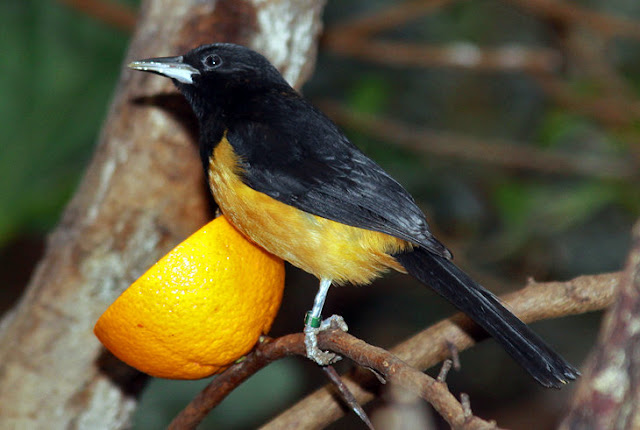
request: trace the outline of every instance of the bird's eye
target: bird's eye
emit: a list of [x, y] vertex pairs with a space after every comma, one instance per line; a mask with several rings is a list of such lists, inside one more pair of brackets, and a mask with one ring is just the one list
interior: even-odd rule
[[219, 67], [222, 63], [222, 60], [220, 56], [216, 54], [210, 54], [212, 55], [207, 55], [202, 61], [205, 67], [210, 68], [215, 68]]

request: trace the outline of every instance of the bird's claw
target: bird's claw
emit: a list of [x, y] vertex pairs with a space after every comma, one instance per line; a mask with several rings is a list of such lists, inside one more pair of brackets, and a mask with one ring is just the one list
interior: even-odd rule
[[307, 357], [321, 366], [326, 366], [334, 363], [342, 359], [342, 357], [334, 353], [327, 351], [323, 351], [318, 348], [317, 339], [317, 334], [322, 331], [329, 329], [339, 329], [344, 331], [348, 331], [348, 328], [342, 317], [337, 315], [334, 315], [322, 321], [320, 327], [316, 328], [309, 326], [305, 326], [304, 331], [305, 337], [304, 341], [306, 349], [306, 353]]

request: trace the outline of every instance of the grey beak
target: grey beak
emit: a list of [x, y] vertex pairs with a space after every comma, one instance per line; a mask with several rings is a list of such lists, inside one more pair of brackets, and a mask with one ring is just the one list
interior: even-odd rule
[[171, 57], [153, 58], [135, 61], [132, 62], [127, 66], [132, 69], [159, 74], [186, 84], [194, 84], [193, 76], [201, 74], [198, 70], [191, 66], [183, 62], [183, 56], [178, 56], [176, 57]]

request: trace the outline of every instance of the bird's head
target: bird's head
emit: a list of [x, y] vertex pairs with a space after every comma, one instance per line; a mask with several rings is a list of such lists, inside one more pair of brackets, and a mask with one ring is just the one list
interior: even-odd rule
[[284, 86], [290, 87], [275, 67], [263, 56], [243, 46], [225, 43], [217, 43], [208, 45], [203, 45], [180, 56], [145, 59], [131, 62], [128, 67], [137, 70], [158, 74], [172, 79], [197, 112], [197, 107], [204, 107], [211, 103], [218, 103], [222, 100], [248, 92], [265, 90]]

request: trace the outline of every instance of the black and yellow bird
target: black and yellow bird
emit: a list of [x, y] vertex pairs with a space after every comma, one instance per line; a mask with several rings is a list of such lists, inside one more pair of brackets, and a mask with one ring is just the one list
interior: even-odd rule
[[424, 215], [404, 188], [348, 140], [335, 124], [294, 90], [265, 57], [245, 47], [221, 43], [199, 47], [181, 56], [133, 61], [128, 67], [170, 77], [192, 107], [200, 125], [200, 152], [212, 193], [221, 210], [239, 231], [270, 252], [319, 278], [320, 288], [305, 324], [308, 355], [324, 365], [331, 356], [317, 349], [315, 335], [326, 294], [331, 284], [366, 284], [389, 269], [407, 272], [432, 288], [465, 313], [499, 342], [508, 353], [542, 385], [554, 388], [576, 378], [578, 372], [500, 303], [495, 296], [473, 280], [451, 261], [451, 252], [431, 234]]

